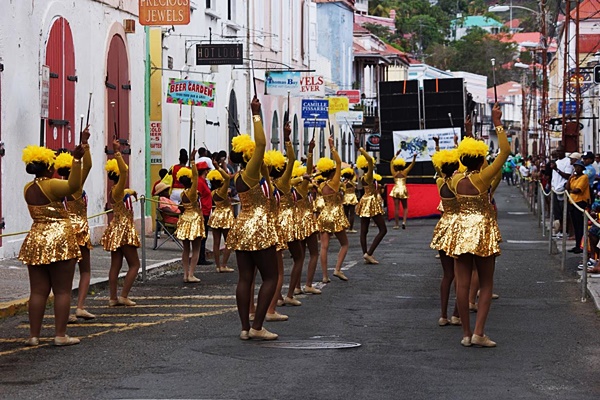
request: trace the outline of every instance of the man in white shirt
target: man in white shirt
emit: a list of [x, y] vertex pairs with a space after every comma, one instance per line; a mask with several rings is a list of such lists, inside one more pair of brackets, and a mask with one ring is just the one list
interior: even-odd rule
[[593, 163], [592, 164], [596, 171], [596, 175], [600, 175], [600, 154], [595, 154], [595, 158]]
[[[581, 158], [581, 154], [576, 152], [570, 154], [568, 158], [565, 155], [564, 147], [560, 146], [556, 150], [557, 160], [550, 163], [553, 170], [552, 174], [551, 183], [552, 190], [556, 192], [563, 192], [567, 181], [573, 172], [574, 169], [571, 163], [573, 163]], [[564, 202], [564, 194], [555, 194], [553, 206], [553, 221], [558, 221], [558, 224], [553, 224], [559, 227], [558, 232], [554, 232], [559, 237], [563, 236], [561, 235], [562, 229], [561, 228]]]
[[208, 152], [206, 148], [202, 147], [198, 149], [198, 153], [199, 159], [198, 157], [198, 162], [206, 162], [209, 168], [209, 170], [214, 170], [215, 168], [213, 164], [212, 159], [208, 156]]

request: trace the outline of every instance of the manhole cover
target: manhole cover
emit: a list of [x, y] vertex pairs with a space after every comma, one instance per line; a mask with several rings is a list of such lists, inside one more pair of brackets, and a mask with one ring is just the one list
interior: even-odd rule
[[259, 345], [263, 347], [308, 350], [331, 349], [337, 349], [354, 348], [362, 346], [360, 343], [348, 342], [324, 341], [296, 340], [298, 341], [281, 341], [261, 342]]

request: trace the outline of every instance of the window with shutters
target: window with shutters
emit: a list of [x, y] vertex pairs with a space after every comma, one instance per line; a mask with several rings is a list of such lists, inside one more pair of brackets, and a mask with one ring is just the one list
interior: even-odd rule
[[45, 127], [45, 145], [51, 149], [68, 148], [73, 148], [75, 142], [75, 133], [80, 128], [76, 126], [75, 111], [75, 87], [77, 80], [75, 72], [75, 59], [72, 33], [68, 21], [60, 16], [53, 23], [46, 45], [45, 65], [49, 66], [50, 72], [49, 101], [48, 117]]

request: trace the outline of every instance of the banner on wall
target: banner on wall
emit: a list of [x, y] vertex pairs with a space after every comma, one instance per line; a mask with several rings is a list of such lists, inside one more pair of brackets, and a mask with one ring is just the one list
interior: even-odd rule
[[150, 121], [150, 160], [151, 164], [157, 164], [162, 165], [162, 121]]
[[[410, 161], [415, 153], [417, 155], [416, 161], [430, 161], [432, 156], [435, 152], [435, 144], [433, 137], [439, 137], [439, 145], [441, 150], [454, 148], [454, 140], [455, 130], [452, 128], [441, 128], [437, 129], [414, 130], [404, 131], [394, 131], [393, 135], [394, 155], [398, 150], [402, 150], [398, 156]], [[457, 134], [461, 133], [457, 130]]]
[[304, 97], [325, 97], [325, 85], [323, 77], [324, 76], [308, 75], [301, 78], [300, 83], [300, 95]]
[[214, 105], [216, 95], [215, 82], [204, 82], [188, 80], [176, 79], [173, 78], [169, 80], [167, 95], [167, 103], [197, 106], [212, 108]]
[[293, 96], [298, 96], [301, 90], [300, 83], [301, 78], [300, 76], [300, 72], [286, 71], [265, 71], [265, 95], [287, 96], [289, 94]]

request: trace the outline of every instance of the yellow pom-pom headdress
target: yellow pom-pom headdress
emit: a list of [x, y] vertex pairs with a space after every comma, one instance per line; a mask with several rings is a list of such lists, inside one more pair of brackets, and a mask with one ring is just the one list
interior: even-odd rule
[[359, 169], [364, 169], [368, 168], [368, 162], [365, 156], [361, 155], [357, 158], [356, 164]]
[[297, 159], [294, 164], [292, 175], [294, 178], [299, 177], [300, 177], [306, 174], [307, 170], [307, 167], [302, 165]]
[[432, 162], [436, 168], [441, 169], [444, 164], [459, 163], [459, 155], [456, 149], [450, 150], [442, 150], [435, 153], [432, 157]]
[[344, 168], [341, 172], [341, 175], [344, 176], [348, 176], [352, 175], [353, 178], [355, 175], [354, 169], [349, 167], [348, 168]]
[[323, 158], [320, 158], [316, 165], [318, 170], [322, 173], [330, 171], [335, 168], [335, 163], [332, 159], [325, 157], [321, 157]]
[[191, 179], [192, 177], [192, 172], [190, 168], [186, 167], [183, 167], [179, 169], [176, 176], [177, 180], [180, 180], [181, 177], [187, 177]]
[[379, 174], [375, 173], [374, 172], [373, 177], [375, 181], [380, 181], [382, 180], [382, 176]]
[[322, 174], [319, 174], [315, 175], [313, 180], [317, 185], [321, 184], [321, 183], [326, 181], [326, 178], [321, 175]]
[[119, 169], [118, 166], [116, 159], [109, 159], [105, 165], [105, 170], [109, 173], [113, 173], [118, 176], [120, 175]]
[[470, 137], [466, 137], [466, 138], [462, 140], [457, 149], [460, 157], [464, 156], [481, 157], [485, 157], [488, 153], [488, 146], [483, 142], [479, 140], [474, 139]]
[[55, 159], [55, 155], [54, 151], [45, 147], [31, 145], [26, 147], [23, 151], [22, 156], [22, 160], [27, 164], [36, 162], [43, 163], [49, 166], [53, 166]]
[[220, 172], [217, 170], [211, 170], [207, 175], [207, 180], [212, 181], [224, 181], [224, 179]]
[[254, 152], [256, 145], [255, 143], [248, 134], [243, 134], [237, 136], [232, 139], [232, 150], [238, 153], [242, 153], [245, 160], [249, 161]]
[[392, 166], [395, 167], [403, 167], [406, 165], [406, 161], [402, 158], [400, 157], [393, 159]]
[[270, 150], [264, 153], [264, 163], [269, 167], [273, 167], [278, 170], [282, 170], [285, 166], [286, 162], [284, 155], [280, 151], [276, 150]]
[[68, 168], [70, 169], [72, 166], [73, 161], [73, 157], [70, 153], [66, 152], [62, 153], [60, 153], [56, 158], [54, 164], [55, 169]]

